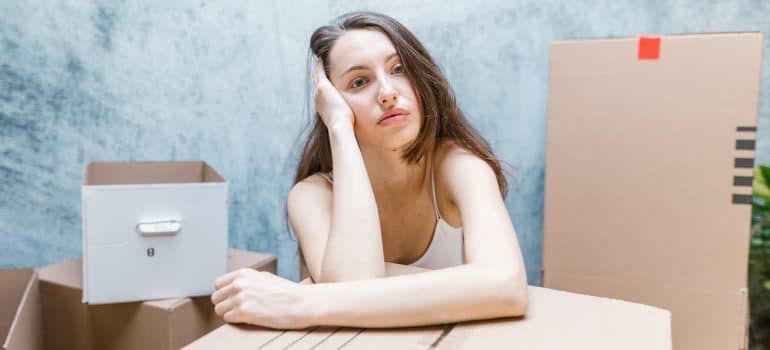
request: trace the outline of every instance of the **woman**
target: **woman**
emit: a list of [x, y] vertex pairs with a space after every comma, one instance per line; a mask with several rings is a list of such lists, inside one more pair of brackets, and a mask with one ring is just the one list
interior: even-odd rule
[[[216, 312], [229, 322], [248, 323], [277, 328], [302, 328], [314, 325], [369, 327], [412, 326], [522, 315], [526, 309], [526, 275], [518, 241], [503, 201], [507, 185], [500, 166], [484, 139], [469, 125], [455, 101], [451, 87], [423, 46], [405, 27], [390, 17], [376, 13], [360, 12], [342, 15], [333, 24], [316, 29], [311, 38], [311, 48], [318, 60], [314, 72], [316, 120], [300, 158], [295, 183], [288, 197], [288, 214], [313, 284], [297, 284], [267, 273], [242, 270], [218, 278], [212, 298]], [[431, 269], [426, 272], [382, 278], [403, 270], [402, 264]]]

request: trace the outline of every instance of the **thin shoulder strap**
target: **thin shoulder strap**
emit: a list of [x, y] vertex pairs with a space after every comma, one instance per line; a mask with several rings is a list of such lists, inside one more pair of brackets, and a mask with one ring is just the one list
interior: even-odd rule
[[331, 175], [331, 173], [319, 173], [319, 175], [325, 179], [331, 184], [333, 184], [333, 179]]
[[436, 194], [434, 174], [433, 166], [431, 163], [431, 181], [432, 191], [433, 203], [435, 214], [437, 219], [441, 219], [440, 213], [438, 207]]

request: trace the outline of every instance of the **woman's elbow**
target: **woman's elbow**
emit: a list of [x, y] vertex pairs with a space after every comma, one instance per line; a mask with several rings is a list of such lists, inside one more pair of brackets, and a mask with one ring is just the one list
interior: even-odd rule
[[498, 281], [498, 287], [500, 291], [499, 295], [501, 296], [500, 301], [501, 306], [500, 310], [504, 312], [506, 317], [524, 316], [528, 308], [527, 283], [525, 275], [517, 274], [510, 274], [501, 277]]

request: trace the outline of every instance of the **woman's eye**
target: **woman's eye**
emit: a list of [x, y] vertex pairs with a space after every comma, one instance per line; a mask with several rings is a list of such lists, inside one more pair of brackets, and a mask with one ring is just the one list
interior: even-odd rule
[[403, 73], [404, 69], [402, 65], [398, 64], [400, 65], [397, 65], [393, 68], [393, 72], [397, 74]]
[[361, 78], [355, 78], [351, 83], [351, 87], [353, 88], [357, 88], [362, 86], [366, 83], [365, 79]]

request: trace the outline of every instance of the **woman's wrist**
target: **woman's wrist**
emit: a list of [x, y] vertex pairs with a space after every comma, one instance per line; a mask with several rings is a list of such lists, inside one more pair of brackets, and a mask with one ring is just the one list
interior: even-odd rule
[[314, 284], [304, 284], [299, 287], [302, 297], [302, 301], [304, 312], [305, 323], [311, 326], [323, 325], [326, 318], [325, 313], [326, 304], [322, 299], [318, 292], [318, 290]]
[[340, 136], [344, 137], [353, 135], [353, 127], [349, 123], [341, 122], [328, 127], [330, 137], [340, 137]]
[[329, 131], [330, 136], [348, 136], [353, 133], [353, 127], [352, 118], [348, 116], [342, 116], [334, 119], [334, 121], [331, 125], [327, 125], [327, 128]]

